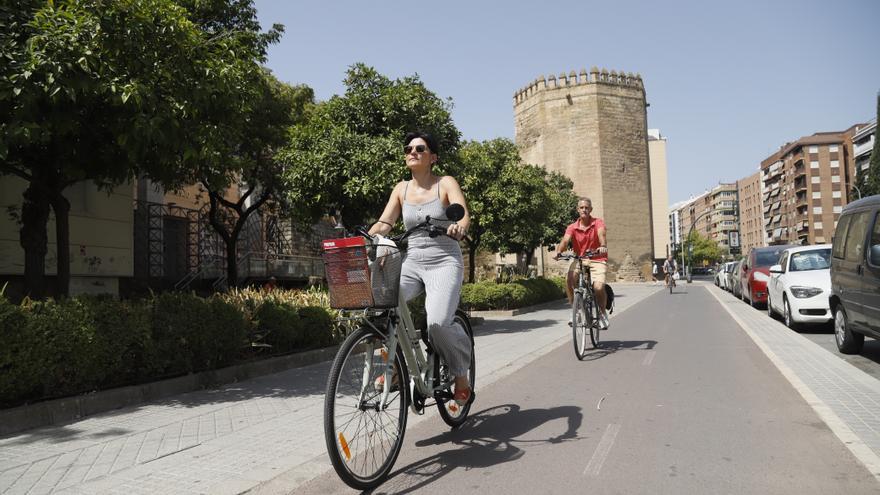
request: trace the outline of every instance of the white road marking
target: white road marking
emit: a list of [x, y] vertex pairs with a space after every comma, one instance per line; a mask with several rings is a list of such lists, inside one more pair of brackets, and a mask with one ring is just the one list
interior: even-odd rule
[[651, 364], [656, 353], [657, 352], [652, 350], [648, 352], [643, 361], [642, 365], [647, 366]]
[[615, 441], [616, 437], [620, 430], [620, 424], [609, 424], [598, 445], [593, 455], [585, 468], [583, 475], [591, 477], [597, 477]]

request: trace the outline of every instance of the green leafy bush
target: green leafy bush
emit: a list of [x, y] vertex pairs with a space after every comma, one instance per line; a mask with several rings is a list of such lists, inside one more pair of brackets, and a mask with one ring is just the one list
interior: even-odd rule
[[564, 281], [542, 278], [534, 279], [521, 279], [509, 283], [497, 284], [492, 281], [486, 281], [469, 284], [465, 284], [462, 288], [462, 305], [475, 310], [513, 309], [558, 299], [564, 297]]
[[298, 310], [295, 306], [287, 303], [268, 300], [261, 304], [255, 314], [257, 328], [262, 337], [263, 342], [272, 346], [272, 353], [286, 352], [303, 345], [306, 341]]

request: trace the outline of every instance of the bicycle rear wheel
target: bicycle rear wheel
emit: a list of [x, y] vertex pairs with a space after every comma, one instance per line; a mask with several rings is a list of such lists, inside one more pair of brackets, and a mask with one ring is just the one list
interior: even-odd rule
[[586, 350], [586, 339], [587, 327], [591, 325], [592, 320], [589, 316], [586, 310], [582, 293], [575, 293], [572, 306], [572, 326], [574, 349], [577, 358], [581, 360], [584, 358]]
[[594, 348], [599, 348], [600, 340], [598, 314], [598, 310], [595, 301], [592, 297], [585, 300], [586, 312], [589, 323], [589, 329], [590, 339]]
[[409, 383], [406, 365], [400, 349], [395, 353], [390, 388], [386, 401], [381, 400], [389, 357], [386, 339], [373, 328], [361, 327], [349, 335], [340, 347], [331, 368], [326, 390], [324, 410], [324, 426], [326, 446], [334, 468], [340, 478], [352, 488], [363, 490], [375, 488], [388, 476], [401, 449], [406, 427]]
[[[471, 389], [472, 399], [464, 406], [459, 406], [454, 400], [438, 399], [437, 404], [438, 410], [445, 423], [454, 429], [460, 427], [466, 420], [470, 410], [475, 394], [475, 354], [473, 334], [468, 318], [461, 310], [457, 310], [453, 321], [463, 327], [469, 338], [471, 346], [471, 355], [470, 364], [467, 373]], [[446, 364], [439, 355], [435, 361], [435, 377], [442, 383], [451, 383], [453, 379], [449, 372]], [[451, 394], [453, 389], [450, 385], [445, 391]]]

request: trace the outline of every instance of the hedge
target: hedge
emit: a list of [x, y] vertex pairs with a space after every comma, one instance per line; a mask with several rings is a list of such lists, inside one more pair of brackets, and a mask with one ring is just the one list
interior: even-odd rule
[[463, 306], [476, 310], [512, 309], [555, 300], [565, 297], [564, 280], [560, 277], [549, 278], [521, 279], [508, 283], [497, 284], [491, 281], [486, 281], [463, 285], [461, 299]]
[[[204, 298], [184, 293], [165, 293], [137, 301], [119, 301], [109, 298], [83, 296], [56, 301], [28, 301], [16, 306], [0, 295], [0, 407], [10, 407], [30, 401], [65, 396], [118, 386], [136, 384], [226, 366], [252, 358], [256, 348], [262, 354], [273, 355], [326, 346], [341, 341], [342, 334], [335, 324], [335, 313], [328, 308], [326, 295], [319, 292], [266, 291], [244, 290]], [[253, 343], [264, 344], [255, 348]]]

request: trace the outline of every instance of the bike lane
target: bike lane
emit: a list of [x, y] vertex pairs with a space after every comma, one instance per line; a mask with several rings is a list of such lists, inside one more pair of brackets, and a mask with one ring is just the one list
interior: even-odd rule
[[[508, 493], [807, 493], [878, 493], [880, 486], [861, 456], [857, 458], [814, 408], [779, 367], [780, 362], [767, 357], [771, 339], [773, 321], [749, 320], [751, 314], [739, 315], [741, 308], [716, 297], [712, 286], [680, 285], [674, 294], [659, 292], [612, 320], [611, 330], [603, 332], [604, 348], [591, 352], [585, 361], [577, 361], [569, 341], [478, 394], [469, 423], [452, 432], [438, 419], [410, 428], [391, 478], [375, 492], [395, 493], [493, 490]], [[338, 493], [347, 489], [332, 471], [300, 487], [295, 493]], [[800, 361], [822, 360], [824, 356], [802, 355], [808, 350], [792, 351]], [[851, 366], [840, 373], [861, 372]], [[745, 332], [740, 323], [751, 325]]]

